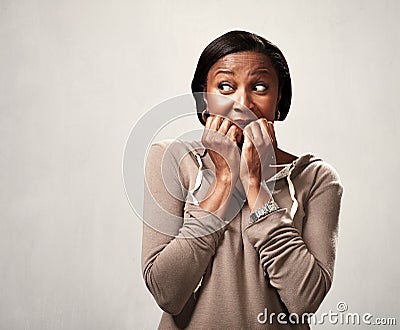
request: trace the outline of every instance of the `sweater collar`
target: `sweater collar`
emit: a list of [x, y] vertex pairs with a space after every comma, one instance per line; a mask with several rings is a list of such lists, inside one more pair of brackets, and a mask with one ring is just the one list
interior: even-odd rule
[[301, 155], [289, 164], [283, 164], [286, 166], [269, 179], [265, 182], [277, 181], [288, 176], [289, 174], [292, 179], [298, 175], [305, 167], [312, 163], [323, 159], [316, 157], [313, 153], [309, 152], [307, 152]]

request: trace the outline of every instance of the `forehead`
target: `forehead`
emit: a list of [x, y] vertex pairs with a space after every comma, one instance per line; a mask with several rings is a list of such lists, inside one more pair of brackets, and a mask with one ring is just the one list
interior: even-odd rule
[[221, 58], [211, 67], [210, 72], [215, 71], [219, 69], [228, 69], [233, 71], [238, 70], [242, 70], [249, 71], [261, 69], [266, 69], [270, 71], [275, 71], [273, 67], [272, 63], [269, 57], [264, 54], [257, 52], [249, 51], [244, 52], [240, 52], [227, 55]]

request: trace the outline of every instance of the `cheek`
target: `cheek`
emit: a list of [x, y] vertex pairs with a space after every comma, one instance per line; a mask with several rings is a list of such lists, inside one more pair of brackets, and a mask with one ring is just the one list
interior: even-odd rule
[[221, 115], [227, 115], [231, 111], [234, 104], [234, 100], [228, 97], [221, 95], [215, 94], [211, 91], [205, 95], [207, 100], [207, 102], [206, 100], [208, 111], [211, 113]]
[[258, 111], [257, 115], [260, 119], [260, 117], [265, 118], [270, 121], [273, 121], [275, 117], [275, 113], [277, 108], [277, 98], [271, 97], [272, 98], [262, 99], [258, 100], [258, 101], [256, 105], [257, 112]]

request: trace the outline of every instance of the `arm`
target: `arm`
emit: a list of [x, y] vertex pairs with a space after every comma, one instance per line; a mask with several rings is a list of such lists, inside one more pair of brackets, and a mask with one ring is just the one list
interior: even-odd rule
[[[175, 315], [180, 313], [198, 284], [216, 250], [219, 239], [223, 231], [219, 218], [197, 206], [191, 205], [184, 213], [185, 203], [185, 189], [183, 189], [179, 174], [176, 147], [181, 148], [177, 142], [173, 147], [167, 149], [165, 144], [156, 144], [152, 146], [147, 159], [144, 210], [144, 219], [146, 223], [143, 227], [142, 262], [143, 277], [148, 288], [161, 308], [168, 313]], [[192, 167], [195, 162], [191, 162]]]
[[245, 229], [249, 240], [258, 252], [260, 257], [260, 262], [263, 268], [268, 275], [271, 285], [275, 287], [289, 312], [294, 312], [299, 315], [316, 311], [330, 288], [332, 283], [335, 259], [339, 217], [341, 200], [343, 189], [337, 174], [329, 165], [323, 164], [316, 170], [316, 179], [311, 189], [305, 207], [305, 217], [302, 237], [293, 225], [293, 221], [286, 209], [276, 211]]

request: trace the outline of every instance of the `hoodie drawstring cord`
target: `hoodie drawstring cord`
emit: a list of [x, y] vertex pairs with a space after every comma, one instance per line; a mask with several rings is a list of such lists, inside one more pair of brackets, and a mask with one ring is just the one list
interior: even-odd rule
[[189, 194], [190, 194], [193, 200], [193, 203], [197, 206], [199, 205], [199, 201], [197, 199], [194, 195], [194, 194], [200, 187], [202, 182], [203, 176], [203, 164], [201, 158], [199, 154], [195, 153], [195, 155], [198, 165], [199, 165], [198, 170], [198, 171], [195, 182], [195, 186], [190, 190], [189, 189]]
[[298, 203], [297, 200], [295, 196], [295, 189], [292, 181], [290, 175], [291, 177], [292, 172], [295, 167], [293, 166], [291, 166], [287, 178], [289, 189], [290, 195], [293, 203], [292, 204], [290, 212], [291, 217], [293, 220], [298, 207]]
[[[292, 162], [294, 163], [287, 164], [283, 164], [275, 165], [270, 164], [270, 167], [275, 167], [290, 166], [289, 170], [287, 172], [287, 168], [279, 172], [266, 182], [271, 181], [275, 179], [275, 180], [280, 178], [279, 175], [282, 174], [282, 176], [280, 177], [286, 176], [289, 188], [289, 191], [292, 202], [292, 204], [290, 212], [291, 218], [294, 219], [294, 217], [297, 211], [298, 205], [297, 198], [296, 200], [295, 193], [295, 189], [293, 183], [291, 179], [291, 174], [295, 167], [296, 161]], [[288, 173], [281, 172], [284, 171]]]
[[[289, 188], [289, 191], [292, 202], [290, 213], [292, 220], [297, 212], [298, 204], [297, 200], [295, 196], [295, 189], [293, 183], [291, 179], [291, 174], [295, 167], [294, 164], [296, 163], [290, 163], [292, 164], [270, 165], [270, 167], [278, 167], [290, 165], [290, 168], [287, 175], [287, 180]], [[201, 158], [199, 154], [195, 153], [195, 155], [198, 165], [199, 165], [194, 187], [189, 191], [189, 193], [193, 199], [193, 203], [197, 206], [199, 205], [199, 201], [197, 199], [194, 194], [200, 187], [202, 182], [203, 176], [203, 164]]]

